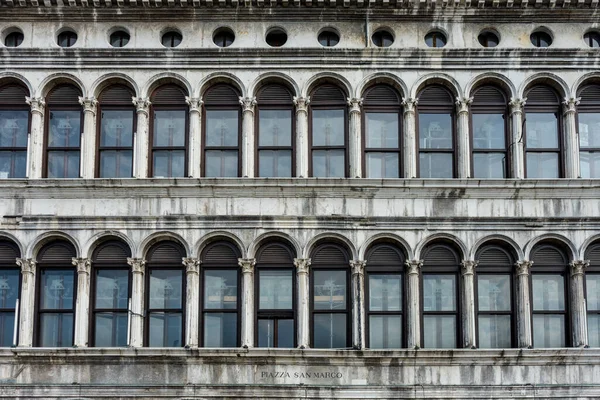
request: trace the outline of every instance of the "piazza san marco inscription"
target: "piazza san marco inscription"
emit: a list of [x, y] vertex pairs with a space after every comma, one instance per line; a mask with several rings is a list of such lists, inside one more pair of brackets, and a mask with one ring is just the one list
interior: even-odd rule
[[295, 371], [291, 372], [287, 371], [282, 370], [278, 371], [257, 371], [260, 378], [263, 379], [339, 379], [343, 378], [343, 374], [340, 372], [314, 371]]

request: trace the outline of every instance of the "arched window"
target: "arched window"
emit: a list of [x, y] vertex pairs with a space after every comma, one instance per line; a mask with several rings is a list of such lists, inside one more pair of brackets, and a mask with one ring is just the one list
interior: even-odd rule
[[22, 178], [26, 177], [27, 171], [27, 153], [28, 135], [30, 124], [30, 108], [25, 101], [25, 97], [30, 95], [28, 91], [23, 85], [10, 84], [0, 85], [0, 179], [7, 178]]
[[364, 154], [363, 162], [366, 178], [400, 178], [402, 173], [402, 161], [401, 110], [400, 97], [396, 90], [389, 86], [380, 84], [366, 90], [364, 96], [363, 142]]
[[174, 84], [166, 84], [156, 89], [151, 95], [152, 111], [152, 119], [150, 141], [150, 177], [187, 177], [188, 118], [188, 107], [185, 100], [186, 93], [182, 88]]
[[569, 326], [570, 326], [567, 290], [569, 284], [567, 271], [568, 267], [567, 249], [556, 243], [547, 242], [536, 245], [531, 252], [531, 259], [534, 263], [531, 270], [532, 292], [533, 338], [533, 346], [539, 348], [548, 348], [567, 347], [571, 341]]
[[590, 263], [585, 274], [587, 314], [588, 321], [588, 338], [590, 347], [600, 347], [600, 242], [597, 241], [588, 247], [585, 254], [585, 260], [589, 260]]
[[455, 165], [456, 161], [455, 150], [455, 118], [453, 97], [447, 89], [439, 85], [434, 85], [424, 88], [418, 95], [418, 116], [419, 170], [419, 178], [451, 178], [455, 176]]
[[186, 255], [185, 249], [179, 243], [171, 241], [161, 241], [152, 246], [148, 251], [146, 258], [146, 294], [145, 298], [146, 310], [145, 327], [146, 337], [145, 344], [150, 347], [184, 347], [184, 341], [185, 301], [186, 297], [185, 275], [182, 260]]
[[329, 84], [324, 84], [313, 91], [310, 97], [310, 113], [311, 117], [310, 132], [310, 176], [317, 177], [348, 177], [347, 151], [348, 127], [346, 96], [339, 87]]
[[470, 113], [472, 136], [472, 158], [473, 178], [505, 178], [509, 176], [508, 169], [509, 164], [507, 150], [507, 100], [503, 92], [494, 86], [482, 86], [475, 91]]
[[366, 287], [367, 339], [368, 347], [373, 349], [390, 348], [400, 348], [405, 346], [406, 339], [404, 333], [404, 310], [405, 306], [404, 297], [404, 254], [398, 247], [387, 243], [375, 244], [367, 253], [366, 276]]
[[92, 329], [90, 329], [90, 344], [95, 347], [122, 347], [128, 345], [128, 318], [129, 300], [131, 296], [131, 280], [130, 267], [127, 262], [127, 258], [132, 256], [128, 246], [119, 240], [110, 240], [103, 243], [96, 248], [92, 256], [92, 279], [91, 283], [92, 291]]
[[557, 178], [562, 177], [562, 169], [561, 152], [562, 144], [560, 124], [560, 102], [557, 93], [550, 87], [541, 85], [532, 87], [525, 95], [527, 101], [525, 107], [525, 153], [526, 159], [525, 172], [527, 178]]
[[478, 343], [480, 348], [511, 348], [516, 341], [515, 336], [516, 329], [514, 309], [514, 286], [513, 273], [515, 258], [505, 245], [498, 243], [488, 243], [480, 248], [476, 255], [477, 265], [476, 284]]
[[17, 344], [14, 334], [15, 330], [15, 324], [19, 322], [15, 320], [17, 299], [20, 299], [21, 286], [21, 275], [16, 263], [16, 259], [20, 257], [20, 251], [17, 245], [11, 241], [4, 239], [0, 241], [0, 343], [0, 347], [9, 347]]
[[296, 298], [295, 271], [293, 262], [294, 252], [287, 244], [280, 242], [272, 242], [264, 245], [258, 250], [256, 260], [256, 269], [255, 292], [258, 300], [256, 305], [257, 311], [257, 347], [285, 347], [290, 348], [295, 347], [295, 308]]
[[257, 131], [257, 164], [259, 177], [292, 177], [294, 173], [294, 145], [295, 141], [294, 112], [292, 98], [292, 94], [288, 88], [279, 84], [270, 84], [261, 89], [257, 97], [258, 106]]
[[352, 323], [351, 319], [350, 280], [349, 258], [347, 250], [339, 244], [333, 243], [323, 243], [314, 248], [311, 254], [311, 300], [311, 338], [313, 348], [346, 348], [351, 347], [351, 329]]
[[103, 90], [99, 97], [98, 120], [98, 136], [96, 176], [102, 178], [125, 178], [133, 176], [133, 136], [136, 129], [136, 111], [131, 99], [135, 95], [126, 85], [114, 85]]
[[77, 281], [76, 270], [72, 263], [72, 258], [76, 256], [75, 247], [70, 243], [63, 240], [58, 240], [47, 244], [41, 249], [37, 257], [38, 278], [37, 315], [37, 345], [41, 347], [71, 347], [74, 343], [74, 321], [77, 290]]
[[78, 98], [82, 96], [81, 90], [73, 85], [64, 84], [57, 86], [51, 90], [46, 99], [47, 107], [46, 116], [45, 165], [44, 177], [51, 178], [80, 178], [80, 169], [81, 137], [83, 130], [83, 111]]
[[241, 111], [239, 99], [240, 95], [238, 91], [230, 85], [218, 84], [207, 90], [204, 101], [205, 115], [203, 148], [204, 147], [203, 169], [205, 177], [236, 177], [241, 176]]
[[438, 242], [429, 245], [424, 250], [422, 273], [423, 319], [422, 329], [423, 339], [423, 348], [457, 348], [461, 342], [460, 305], [460, 258], [459, 253], [453, 244], [446, 242]]
[[578, 107], [578, 112], [579, 132], [578, 130], [580, 153], [580, 169], [582, 178], [600, 178], [600, 85], [594, 84], [585, 86], [579, 91], [578, 96], [580, 100]]
[[203, 347], [238, 347], [240, 342], [240, 303], [239, 299], [241, 286], [238, 260], [241, 256], [237, 247], [227, 241], [219, 241], [209, 245], [205, 248], [201, 257], [202, 261], [201, 290], [201, 334]]

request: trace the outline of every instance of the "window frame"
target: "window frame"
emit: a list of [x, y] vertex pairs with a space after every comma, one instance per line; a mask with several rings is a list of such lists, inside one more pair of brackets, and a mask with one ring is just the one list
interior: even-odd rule
[[[27, 131], [26, 133], [28, 137], [31, 132], [31, 107], [24, 101], [19, 105], [7, 104], [0, 101], [0, 111], [26, 111], [28, 116]], [[24, 179], [28, 177], [28, 163], [30, 158], [28, 145], [24, 147], [0, 147], [0, 151], [9, 151], [12, 153], [25, 151], [26, 165], [25, 176], [17, 179]], [[0, 85], [0, 90], [10, 87], [18, 87], [28, 94], [29, 94], [29, 90], [23, 85], [16, 83], [9, 83]], [[14, 175], [15, 165], [14, 158], [11, 158], [11, 172], [8, 178], [15, 178]], [[29, 139], [26, 137], [26, 143], [29, 143]]]
[[[583, 287], [584, 298], [586, 302], [586, 326], [588, 326], [588, 331], [586, 332], [589, 337], [589, 315], [596, 315], [600, 319], [600, 308], [596, 310], [591, 310], [588, 308], [587, 295], [587, 276], [589, 275], [598, 276], [600, 279], [600, 263], [597, 263], [599, 260], [595, 257], [592, 258], [592, 251], [598, 251], [597, 248], [600, 248], [600, 241], [596, 240], [588, 245], [585, 252], [584, 260], [590, 260], [590, 264], [586, 267], [584, 272]], [[588, 343], [589, 347], [594, 347], [589, 344], [590, 340], [588, 336]]]
[[[575, 113], [578, 141], [577, 141], [579, 156], [580, 161], [578, 162], [581, 170], [581, 153], [591, 153], [589, 154], [598, 153], [600, 156], [600, 139], [598, 147], [581, 147], [579, 124], [580, 114], [598, 114], [600, 118], [600, 102], [591, 103], [587, 102], [582, 102], [577, 105], [577, 112]], [[578, 97], [581, 97], [582, 92], [587, 88], [591, 86], [596, 86], [600, 87], [598, 83], [593, 82], [583, 85], [578, 91]], [[595, 179], [600, 178], [600, 176], [596, 177], [585, 178], [587, 179]]]
[[[23, 275], [21, 270], [17, 264], [15, 259], [12, 264], [7, 261], [9, 260], [0, 260], [0, 271], [13, 270], [17, 272], [18, 280], [17, 295], [16, 297], [17, 305], [20, 304], [21, 298], [22, 281]], [[15, 325], [17, 328], [16, 333], [16, 337], [11, 337], [10, 340], [13, 345], [17, 345], [19, 340], [20, 332], [20, 322], [16, 311], [17, 307], [10, 309], [12, 308], [0, 308], [0, 314], [4, 314], [13, 313], [14, 319], [13, 332]], [[0, 245], [3, 247], [9, 247], [17, 257], [21, 257], [21, 253], [17, 244], [6, 238], [0, 238]], [[5, 329], [0, 329], [0, 338], [3, 334]], [[1, 323], [4, 323], [3, 319], [0, 319]], [[12, 343], [14, 338], [16, 342]]]

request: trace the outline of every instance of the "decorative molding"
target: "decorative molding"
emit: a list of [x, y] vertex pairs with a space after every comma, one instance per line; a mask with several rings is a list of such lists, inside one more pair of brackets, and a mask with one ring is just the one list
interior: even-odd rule
[[310, 97], [298, 97], [294, 96], [293, 99], [293, 104], [294, 104], [296, 108], [296, 112], [303, 112], [307, 113], [308, 111], [308, 107], [310, 103]]
[[352, 275], [359, 275], [363, 276], [367, 262], [368, 261], [362, 260], [351, 260], [350, 263], [351, 268], [352, 272]]
[[350, 114], [355, 113], [361, 113], [361, 108], [363, 103], [363, 99], [361, 98], [347, 98], [347, 104], [348, 104], [350, 108], [349, 112]]
[[186, 96], [185, 100], [189, 107], [189, 112], [196, 112], [200, 114], [201, 114], [201, 108], [204, 103], [201, 97], [199, 98], [190, 97]]
[[530, 270], [533, 264], [533, 261], [525, 260], [521, 260], [523, 261], [517, 261], [515, 264], [517, 275], [522, 276], [527, 276], [530, 274]]
[[127, 258], [127, 262], [132, 268], [132, 273], [135, 273], [144, 274], [145, 272], [146, 259], [137, 258]]
[[138, 113], [145, 113], [148, 117], [149, 113], [149, 109], [151, 104], [149, 98], [141, 98], [132, 97], [132, 103], [135, 105], [137, 114]]
[[467, 98], [466, 97], [461, 99], [458, 96], [455, 102], [457, 108], [457, 112], [459, 115], [462, 114], [468, 114], [470, 105], [473, 101], [473, 97]]
[[73, 257], [72, 260], [72, 265], [76, 266], [77, 268], [77, 273], [79, 274], [83, 273], [89, 275], [91, 270], [91, 260], [87, 258], [79, 258]]
[[407, 271], [408, 275], [419, 275], [423, 264], [423, 260], [419, 260], [415, 259], [413, 260], [409, 260], [405, 261], [405, 266], [407, 267]]
[[563, 107], [563, 113], [564, 115], [571, 114], [575, 114], [577, 110], [577, 106], [578, 106], [580, 102], [580, 98], [566, 97], [562, 103]]
[[44, 113], [46, 103], [45, 102], [45, 98], [41, 97], [26, 97], [26, 102], [31, 108], [31, 113], [37, 113], [43, 115]]
[[254, 113], [254, 109], [257, 103], [256, 98], [257, 97], [250, 97], [242, 98], [244, 97], [239, 97], [239, 102], [242, 107], [242, 111], [245, 112], [249, 112]]
[[84, 112], [90, 112], [94, 115], [96, 115], [98, 102], [95, 97], [80, 97], [82, 96], [78, 97], [79, 103], [83, 106]]
[[473, 275], [475, 271], [476, 265], [477, 267], [478, 262], [474, 260], [463, 260], [461, 263], [461, 273], [463, 276], [468, 275]]
[[416, 107], [418, 104], [418, 99], [416, 98], [403, 98], [401, 103], [404, 108], [404, 113], [415, 113], [416, 111]]
[[189, 274], [199, 274], [199, 267], [201, 263], [201, 261], [197, 258], [188, 258], [184, 257], [183, 259], [182, 257], [182, 263], [186, 268], [186, 273]]
[[569, 263], [571, 275], [572, 277], [579, 276], [583, 276], [585, 272], [585, 269], [589, 266], [590, 262], [589, 260], [575, 260], [570, 263]]
[[238, 264], [242, 269], [242, 273], [245, 274], [247, 273], [252, 274], [254, 273], [254, 268], [256, 263], [256, 259], [250, 259], [238, 258]]
[[35, 275], [36, 267], [35, 269], [36, 263], [36, 262], [30, 258], [24, 259], [26, 258], [18, 258], [16, 259], [16, 263], [21, 269], [21, 273], [24, 274], [28, 274]]
[[526, 102], [527, 98], [511, 98], [509, 104], [511, 114], [513, 114], [522, 113], [524, 109]]
[[310, 258], [305, 259], [301, 259], [295, 258], [294, 260], [294, 264], [296, 268], [297, 274], [308, 274], [310, 269], [311, 262]]

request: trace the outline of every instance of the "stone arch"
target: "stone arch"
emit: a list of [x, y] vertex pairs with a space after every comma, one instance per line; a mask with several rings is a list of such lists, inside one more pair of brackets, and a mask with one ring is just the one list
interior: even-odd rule
[[442, 73], [431, 73], [423, 76], [418, 80], [416, 81], [411, 90], [410, 95], [411, 98], [416, 98], [420, 91], [427, 86], [435, 84], [439, 84], [445, 87], [451, 91], [452, 95], [456, 98], [463, 98], [464, 96], [463, 92], [458, 82], [452, 77], [446, 74]]
[[401, 97], [406, 97], [409, 92], [405, 82], [401, 80], [398, 76], [388, 72], [378, 72], [368, 76], [361, 81], [356, 88], [356, 91], [354, 95], [357, 98], [362, 98], [365, 90], [374, 85], [381, 84], [387, 84], [395, 88], [399, 93]]
[[26, 258], [31, 258], [35, 261], [40, 250], [44, 245], [54, 240], [60, 239], [65, 240], [72, 244], [76, 251], [77, 257], [81, 257], [82, 254], [80, 246], [76, 239], [69, 235], [63, 232], [59, 231], [50, 231], [39, 235], [31, 244], [27, 250], [27, 254]]
[[486, 72], [486, 73], [475, 76], [467, 85], [465, 89], [465, 98], [473, 97], [473, 94], [476, 89], [487, 84], [491, 84], [499, 87], [503, 90], [505, 95], [507, 99], [514, 98], [517, 96], [517, 90], [512, 81], [505, 76], [501, 74], [493, 72]]
[[108, 87], [114, 84], [121, 84], [129, 87], [134, 93], [136, 97], [141, 97], [140, 89], [137, 84], [132, 78], [127, 75], [120, 73], [109, 73], [111, 74], [104, 75], [99, 78], [94, 82], [90, 91], [95, 98], [98, 98], [102, 91]]
[[431, 235], [424, 239], [416, 246], [415, 251], [415, 259], [422, 259], [422, 253], [424, 248], [429, 244], [437, 240], [446, 240], [451, 242], [455, 244], [459, 248], [461, 252], [460, 256], [464, 258], [469, 254], [467, 248], [462, 240], [451, 234], [447, 233], [437, 233], [432, 235]]
[[192, 87], [188, 81], [181, 75], [169, 72], [164, 72], [166, 73], [161, 73], [154, 76], [149, 79], [144, 86], [141, 92], [142, 97], [150, 98], [153, 91], [157, 88], [162, 85], [171, 83], [181, 87], [181, 88], [185, 89], [186, 95], [190, 97], [193, 92]]
[[19, 240], [11, 233], [3, 231], [0, 231], [0, 239], [8, 240], [14, 243], [18, 247], [21, 257], [24, 258], [26, 257], [26, 250], [25, 248]]
[[368, 238], [360, 247], [358, 253], [358, 260], [365, 260], [366, 254], [370, 247], [372, 247], [375, 243], [383, 241], [392, 242], [402, 249], [405, 253], [407, 260], [412, 260], [414, 256], [412, 249], [406, 240], [405, 240], [399, 236], [392, 233], [385, 232], [383, 233], [379, 233]]
[[247, 92], [245, 86], [239, 78], [233, 74], [226, 72], [216, 72], [210, 74], [203, 78], [198, 87], [197, 91], [195, 92], [198, 97], [202, 97], [209, 88], [214, 85], [220, 83], [225, 83], [233, 86], [241, 93], [241, 97], [247, 97]]
[[570, 93], [570, 97], [577, 97], [577, 93], [585, 86], [592, 83], [600, 84], [600, 74], [599, 70], [594, 72], [591, 72], [584, 75], [577, 79], [577, 80], [573, 85]]
[[37, 96], [46, 97], [51, 90], [55, 87], [60, 84], [72, 84], [80, 89], [83, 97], [88, 97], [88, 92], [85, 86], [81, 80], [77, 77], [71, 74], [65, 73], [57, 73], [47, 76], [41, 83], [38, 89]]
[[334, 72], [325, 71], [317, 74], [311, 77], [305, 84], [302, 90], [302, 97], [308, 97], [312, 90], [316, 87], [322, 83], [332, 83], [343, 88], [347, 97], [351, 96], [354, 92], [351, 84], [346, 78], [339, 74]]
[[565, 237], [561, 235], [553, 233], [547, 233], [536, 237], [532, 239], [525, 245], [524, 252], [524, 256], [526, 260], [530, 260], [531, 251], [535, 246], [537, 244], [543, 241], [552, 240], [560, 242], [567, 246], [567, 247], [571, 252], [570, 256], [570, 260], [574, 260], [577, 259], [578, 253], [577, 249], [571, 241]]
[[579, 255], [578, 259], [585, 259], [585, 254], [589, 247], [591, 245], [596, 242], [600, 242], [600, 234], [597, 234], [590, 237], [584, 241], [584, 242], [581, 246], [579, 251]]
[[295, 251], [296, 257], [300, 257], [302, 253], [302, 249], [298, 242], [293, 238], [289, 235], [285, 233], [277, 231], [270, 231], [262, 234], [255, 238], [255, 239], [250, 245], [248, 249], [247, 256], [249, 258], [255, 258], [257, 252], [261, 245], [267, 242], [271, 239], [279, 239], [283, 241], [288, 243]]
[[255, 97], [258, 91], [264, 86], [271, 83], [278, 83], [282, 84], [292, 90], [293, 96], [300, 96], [300, 89], [298, 85], [292, 78], [285, 74], [278, 72], [267, 72], [257, 77], [251, 84], [248, 89], [248, 97]]
[[568, 86], [564, 80], [558, 76], [552, 73], [546, 72], [541, 72], [532, 75], [526, 78], [521, 84], [518, 91], [518, 96], [523, 99], [527, 90], [533, 86], [539, 84], [544, 84], [548, 85], [554, 89], [558, 92], [559, 98], [564, 98], [568, 96], [570, 92], [570, 90]]
[[161, 232], [156, 232], [146, 237], [141, 243], [137, 249], [137, 253], [131, 253], [136, 254], [138, 258], [144, 258], [148, 251], [151, 246], [159, 241], [168, 240], [177, 242], [183, 246], [188, 257], [191, 254], [189, 245], [185, 239], [180, 235], [176, 233], [169, 231], [159, 231]]
[[513, 250], [517, 260], [524, 260], [524, 255], [523, 251], [519, 245], [511, 238], [507, 236], [499, 234], [492, 234], [478, 239], [472, 247], [468, 256], [470, 260], [474, 260], [478, 250], [487, 243], [491, 241], [501, 242], [505, 244]]
[[235, 244], [243, 258], [246, 258], [247, 250], [246, 252], [246, 247], [242, 241], [239, 237], [229, 232], [223, 231], [215, 231], [210, 233], [203, 236], [197, 243], [194, 249], [192, 254], [198, 258], [201, 256], [202, 252], [209, 244], [219, 240], [225, 240]]
[[105, 241], [112, 239], [117, 239], [122, 241], [128, 245], [132, 254], [136, 254], [137, 250], [135, 247], [135, 243], [127, 236], [123, 233], [118, 231], [103, 231], [92, 236], [85, 244], [82, 249], [82, 253], [91, 259], [93, 253], [96, 248]]
[[345, 236], [338, 233], [332, 232], [324, 232], [317, 235], [310, 240], [305, 246], [302, 258], [309, 258], [311, 253], [318, 243], [329, 239], [343, 243], [349, 251], [352, 259], [354, 260], [358, 259], [358, 254], [355, 247], [351, 241]]
[[11, 72], [0, 72], [0, 85], [2, 85], [6, 82], [12, 83], [12, 82], [21, 84], [26, 87], [29, 93], [29, 97], [34, 95], [34, 90], [30, 82], [23, 76], [17, 73]]

